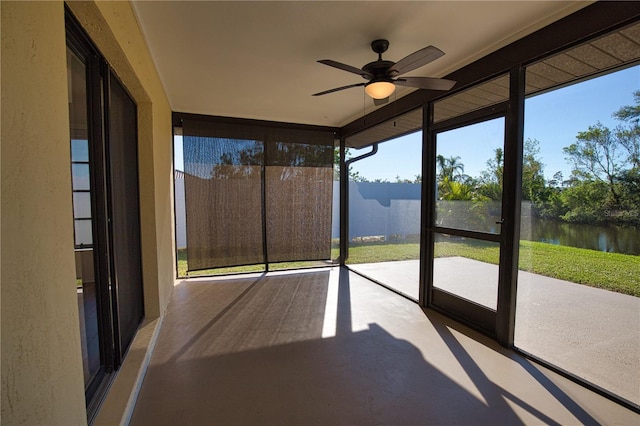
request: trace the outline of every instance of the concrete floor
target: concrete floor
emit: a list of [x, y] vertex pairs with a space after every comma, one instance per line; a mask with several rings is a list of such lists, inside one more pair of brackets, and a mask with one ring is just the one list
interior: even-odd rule
[[[610, 391], [636, 404], [640, 404], [640, 298], [519, 271], [517, 295], [515, 345], [519, 348]], [[460, 257], [434, 259], [435, 286], [496, 310], [498, 266]], [[390, 286], [414, 299], [418, 299], [419, 260], [352, 265], [355, 270]]]
[[490, 340], [383, 288], [345, 269], [334, 268], [294, 273], [275, 273], [237, 278], [191, 279], [175, 287], [131, 420], [131, 425], [347, 425], [490, 424], [638, 424], [640, 416], [499, 346]]

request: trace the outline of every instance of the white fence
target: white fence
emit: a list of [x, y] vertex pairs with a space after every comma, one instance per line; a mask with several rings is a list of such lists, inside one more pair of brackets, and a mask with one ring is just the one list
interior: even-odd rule
[[[393, 183], [349, 182], [349, 205], [350, 213], [349, 236], [350, 240], [363, 237], [380, 236], [387, 240], [395, 238], [403, 238], [409, 235], [418, 235], [420, 231], [420, 184]], [[176, 172], [175, 185], [176, 220], [176, 236], [178, 248], [186, 247], [186, 229], [184, 179], [182, 172]], [[339, 183], [334, 181], [333, 194], [332, 217], [332, 238], [339, 238]]]

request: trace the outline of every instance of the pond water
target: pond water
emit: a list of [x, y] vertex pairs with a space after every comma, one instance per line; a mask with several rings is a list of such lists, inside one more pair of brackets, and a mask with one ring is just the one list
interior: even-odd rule
[[601, 251], [636, 255], [640, 255], [640, 229], [631, 227], [616, 227], [565, 223], [530, 217], [523, 218], [521, 229], [521, 239], [595, 250]]

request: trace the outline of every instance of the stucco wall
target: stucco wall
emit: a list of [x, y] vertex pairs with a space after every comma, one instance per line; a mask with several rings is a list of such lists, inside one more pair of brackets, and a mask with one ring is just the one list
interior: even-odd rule
[[[1, 1], [2, 37], [2, 116], [1, 120], [2, 166], [2, 267], [1, 271], [2, 359], [2, 424], [85, 424], [86, 420], [75, 276], [69, 147], [69, 131], [64, 14], [64, 3], [60, 1], [34, 2], [13, 2]], [[71, 8], [137, 102], [138, 107], [141, 215], [145, 311], [148, 318], [157, 317], [165, 310], [174, 282], [171, 168], [171, 110], [148, 50], [128, 2], [69, 2]]]
[[69, 130], [64, 10], [62, 2], [13, 2], [1, 1], [2, 51], [1, 80], [1, 201], [2, 211], [1, 238], [2, 394], [2, 424], [69, 425], [86, 423], [75, 274], [69, 147]]

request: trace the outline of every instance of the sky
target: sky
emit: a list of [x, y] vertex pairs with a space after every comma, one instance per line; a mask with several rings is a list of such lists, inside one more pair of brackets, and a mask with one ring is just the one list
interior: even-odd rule
[[[634, 66], [617, 72], [528, 98], [525, 103], [525, 138], [537, 139], [540, 143], [540, 157], [543, 164], [545, 177], [550, 180], [556, 172], [561, 171], [566, 179], [570, 175], [571, 167], [565, 160], [562, 148], [574, 143], [576, 134], [599, 122], [612, 129], [619, 123], [611, 115], [622, 106], [634, 104], [633, 92], [640, 89], [640, 66]], [[464, 168], [464, 174], [476, 177], [487, 168], [486, 163], [493, 155], [495, 148], [503, 146], [503, 118], [440, 134], [438, 138], [437, 153], [446, 157], [459, 156]], [[354, 163], [351, 169], [370, 180], [380, 179], [394, 182], [396, 177], [412, 180], [421, 173], [421, 131], [379, 145], [378, 154]], [[182, 171], [182, 138], [178, 136], [176, 140], [175, 160], [176, 168]], [[370, 150], [366, 148], [362, 150], [350, 150], [354, 157]]]

